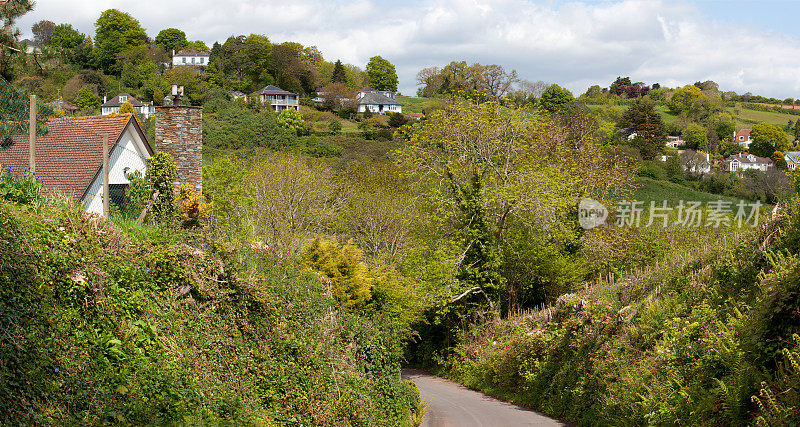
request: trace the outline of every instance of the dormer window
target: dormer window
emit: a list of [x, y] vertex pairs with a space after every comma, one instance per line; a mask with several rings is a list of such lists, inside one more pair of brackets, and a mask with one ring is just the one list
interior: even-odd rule
[[120, 102], [123, 103], [127, 101], [127, 96], [121, 95], [119, 97]]

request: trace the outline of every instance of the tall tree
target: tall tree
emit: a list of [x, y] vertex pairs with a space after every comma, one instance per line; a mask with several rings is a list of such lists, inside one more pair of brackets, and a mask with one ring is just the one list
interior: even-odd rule
[[33, 3], [29, 0], [7, 0], [0, 3], [0, 19], [2, 19], [3, 25], [2, 32], [0, 32], [0, 64], [0, 75], [7, 80], [13, 80], [14, 76], [13, 68], [11, 64], [11, 60], [14, 54], [20, 51], [15, 48], [20, 33], [19, 29], [15, 27], [15, 23], [18, 18], [30, 11], [33, 7]]
[[397, 91], [398, 79], [396, 72], [395, 66], [385, 59], [379, 56], [374, 56], [369, 61], [366, 68], [369, 86], [377, 90], [386, 90], [395, 92]]
[[51, 21], [47, 20], [43, 20], [36, 23], [32, 26], [32, 32], [34, 35], [34, 41], [43, 46], [45, 46], [49, 44], [51, 36], [55, 28], [55, 24]]
[[543, 93], [541, 97], [541, 106], [550, 113], [554, 113], [558, 111], [566, 104], [574, 100], [573, 94], [567, 89], [563, 88], [556, 84], [552, 84]]
[[643, 99], [637, 99], [623, 115], [618, 125], [619, 128], [626, 130], [627, 135], [635, 134], [631, 144], [638, 148], [643, 159], [648, 160], [654, 159], [657, 154], [663, 151], [666, 140], [666, 135], [665, 126], [660, 114], [655, 109], [653, 104], [649, 100]]
[[784, 152], [790, 150], [789, 142], [785, 133], [780, 127], [767, 123], [761, 123], [753, 125], [751, 132], [751, 136], [753, 140], [749, 147], [749, 152], [757, 156], [766, 157], [772, 157], [776, 150]]
[[340, 59], [335, 62], [333, 73], [331, 79], [331, 83], [346, 83], [346, 71]]
[[185, 32], [175, 28], [166, 28], [168, 29], [161, 30], [154, 40], [156, 44], [161, 45], [167, 51], [175, 50], [177, 51], [184, 48], [188, 45]]
[[116, 9], [108, 9], [101, 14], [95, 24], [96, 30], [95, 42], [96, 46], [95, 55], [98, 65], [107, 72], [119, 75], [122, 68], [117, 64], [117, 55], [130, 48], [146, 44], [149, 42], [148, 36], [137, 20], [127, 13], [122, 12]]

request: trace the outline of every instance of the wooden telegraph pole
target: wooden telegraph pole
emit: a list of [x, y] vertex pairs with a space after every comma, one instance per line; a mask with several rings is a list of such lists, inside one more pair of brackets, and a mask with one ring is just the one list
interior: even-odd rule
[[108, 135], [103, 135], [103, 187], [102, 191], [103, 199], [103, 214], [105, 218], [108, 218], [110, 213], [110, 205], [109, 182], [109, 139]]
[[36, 134], [36, 120], [37, 112], [36, 95], [30, 95], [29, 118], [29, 165], [31, 173], [35, 175], [35, 156]]

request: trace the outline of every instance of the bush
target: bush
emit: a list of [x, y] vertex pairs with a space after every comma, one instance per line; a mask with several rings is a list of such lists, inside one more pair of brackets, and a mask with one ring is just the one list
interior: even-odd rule
[[354, 107], [348, 107], [342, 109], [337, 112], [338, 116], [343, 119], [350, 119], [355, 115], [358, 113]]
[[330, 280], [331, 287], [334, 295], [344, 309], [349, 309], [363, 308], [371, 298], [372, 279], [364, 262], [361, 251], [351, 244], [339, 245], [336, 241], [327, 240], [317, 237], [303, 249], [302, 256], [307, 267], [321, 274]]
[[329, 132], [333, 135], [337, 135], [341, 133], [342, 127], [342, 125], [340, 121], [336, 119], [333, 118], [328, 121], [328, 128]]
[[279, 126], [277, 123], [275, 114], [269, 112], [250, 109], [235, 102], [230, 102], [223, 100], [216, 100], [204, 105], [203, 124], [203, 142], [205, 146], [223, 149], [236, 149], [262, 147], [278, 150], [287, 150], [297, 146], [297, 135], [295, 131]]
[[150, 190], [159, 194], [151, 210], [152, 214], [151, 218], [157, 221], [161, 221], [170, 222], [174, 217], [176, 212], [174, 203], [175, 191], [174, 185], [177, 174], [177, 168], [171, 156], [165, 152], [158, 152], [147, 161], [147, 166], [145, 177]]
[[4, 200], [16, 203], [24, 204], [28, 204], [37, 199], [40, 195], [42, 190], [42, 186], [38, 176], [27, 171], [21, 173], [14, 173], [11, 167], [2, 168], [0, 164], [0, 200]]
[[661, 180], [665, 179], [666, 173], [662, 164], [664, 162], [652, 161], [643, 161], [641, 166], [637, 172], [637, 175], [650, 178], [652, 179]]
[[377, 130], [367, 121], [360, 122], [358, 127], [361, 132], [363, 138], [367, 140], [374, 140], [377, 135]]
[[389, 117], [388, 124], [390, 127], [397, 128], [404, 126], [409, 122], [408, 117], [400, 113], [389, 113]]

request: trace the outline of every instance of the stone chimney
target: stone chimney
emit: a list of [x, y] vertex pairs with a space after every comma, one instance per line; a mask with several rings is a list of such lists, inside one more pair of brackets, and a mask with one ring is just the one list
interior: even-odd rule
[[154, 148], [156, 152], [166, 152], [171, 155], [177, 167], [178, 174], [175, 185], [177, 190], [181, 184], [187, 184], [195, 191], [202, 191], [202, 107], [196, 106], [174, 105], [155, 107], [155, 143]]

